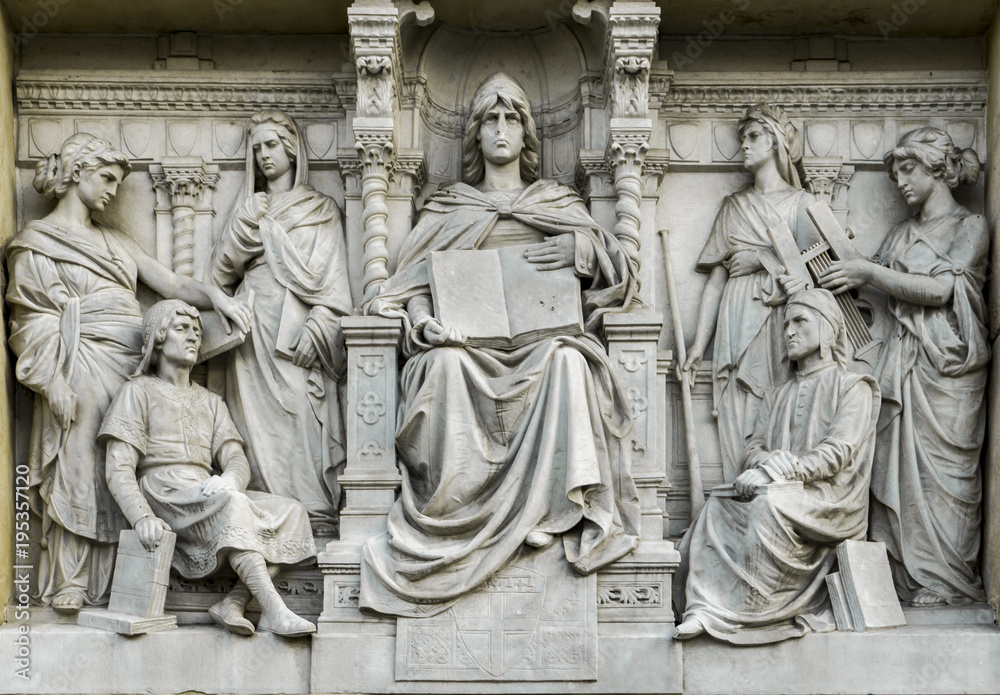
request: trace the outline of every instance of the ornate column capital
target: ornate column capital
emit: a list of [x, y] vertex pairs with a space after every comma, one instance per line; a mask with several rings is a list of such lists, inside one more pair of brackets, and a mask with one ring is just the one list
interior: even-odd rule
[[805, 175], [805, 184], [808, 191], [831, 207], [842, 226], [846, 226], [848, 210], [847, 192], [855, 170], [854, 165], [844, 165], [842, 157], [825, 158], [807, 157], [802, 159], [802, 168]]
[[184, 207], [201, 210], [211, 208], [212, 198], [219, 180], [219, 166], [205, 163], [201, 157], [189, 158], [164, 158], [160, 164], [151, 164], [149, 170], [157, 197], [157, 205], [169, 208]]
[[158, 232], [163, 234], [165, 244], [164, 257], [169, 256], [175, 273], [191, 277], [195, 275], [196, 268], [195, 257], [196, 233], [203, 234], [211, 229], [211, 218], [214, 214], [213, 202], [214, 192], [219, 180], [219, 166], [207, 163], [201, 157], [163, 158], [161, 164], [152, 164], [149, 169], [157, 201], [156, 207]]

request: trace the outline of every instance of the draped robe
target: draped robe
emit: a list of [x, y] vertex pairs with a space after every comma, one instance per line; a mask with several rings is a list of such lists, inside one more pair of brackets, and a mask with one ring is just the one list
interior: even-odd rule
[[803, 490], [759, 495], [749, 500], [711, 496], [681, 543], [682, 565], [674, 579], [685, 620], [696, 617], [713, 637], [736, 644], [761, 644], [801, 636], [812, 630], [823, 631], [834, 629], [825, 580], [836, 558], [836, 545], [845, 540], [863, 540], [867, 529], [869, 488], [879, 402], [879, 388], [871, 377], [854, 374], [832, 363], [798, 375], [767, 395], [755, 431], [741, 461], [742, 469], [765, 468], [769, 452], [782, 449], [797, 456], [795, 479], [803, 482]]
[[925, 231], [912, 219], [899, 224], [886, 238], [877, 258], [890, 268], [905, 273], [949, 278], [953, 284], [952, 298], [942, 307], [919, 306], [891, 297], [888, 305], [897, 322], [876, 369], [884, 400], [879, 424], [872, 488], [872, 538], [886, 543], [897, 591], [902, 600], [910, 600], [920, 587], [931, 590], [952, 605], [985, 600], [978, 568], [982, 487], [979, 468], [980, 455], [985, 433], [985, 394], [990, 353], [986, 328], [986, 306], [982, 291], [986, 275], [986, 256], [967, 267], [949, 257], [950, 248], [973, 217], [967, 210], [964, 215], [951, 217]]
[[206, 497], [201, 487], [213, 472], [213, 460], [225, 466], [222, 470], [244, 486], [251, 475], [244, 460], [218, 461], [224, 444], [243, 442], [221, 397], [194, 383], [183, 389], [153, 376], [143, 375], [128, 380], [111, 404], [98, 435], [102, 443], [115, 439], [133, 447], [139, 456], [135, 469], [123, 465], [108, 471], [109, 484], [126, 515], [136, 523], [149, 512], [166, 522], [178, 536], [171, 565], [184, 578], [201, 578], [214, 572], [223, 564], [220, 560], [228, 551], [258, 551], [269, 564], [296, 564], [316, 555], [306, 509], [295, 501], [259, 491], [242, 491], [223, 488]]
[[[239, 284], [236, 297], [244, 297], [254, 291], [253, 329], [248, 340], [230, 354], [227, 364], [226, 402], [245, 441], [252, 474], [251, 488], [302, 501], [313, 520], [325, 524], [335, 524], [340, 494], [337, 472], [345, 460], [345, 443], [338, 388], [343, 374], [342, 340], [339, 319], [353, 312], [341, 215], [334, 201], [306, 184], [298, 184], [290, 191], [269, 196], [268, 212], [258, 223], [251, 212], [251, 199], [247, 197], [217, 245], [213, 263], [213, 282], [222, 287]], [[287, 298], [302, 303], [308, 312], [301, 333], [311, 335], [319, 350], [319, 359], [311, 369], [304, 369], [276, 353], [282, 314]]]
[[[540, 181], [526, 188], [513, 203], [497, 203], [473, 187], [457, 183], [431, 197], [403, 249], [396, 273], [365, 310], [405, 321], [407, 362], [402, 373], [402, 400], [398, 413], [396, 440], [401, 459], [402, 491], [388, 518], [388, 534], [369, 540], [363, 553], [360, 604], [362, 609], [397, 615], [434, 615], [496, 573], [520, 552], [528, 533], [537, 530], [561, 535], [567, 559], [578, 572], [589, 573], [633, 550], [638, 540], [638, 499], [630, 471], [631, 421], [627, 403], [596, 330], [602, 314], [629, 306], [637, 281], [619, 241], [596, 225], [577, 194], [554, 181]], [[584, 335], [548, 338], [511, 350], [464, 347], [430, 348], [405, 308], [413, 297], [429, 296], [427, 258], [430, 251], [483, 248], [500, 219], [517, 221], [546, 235], [575, 234], [577, 261], [593, 270], [593, 279], [583, 278]]]
[[[108, 248], [42, 220], [30, 222], [10, 243], [6, 253], [11, 276], [6, 296], [11, 317], [10, 345], [17, 357], [16, 378], [35, 393], [28, 461], [32, 505], [43, 521], [43, 533], [48, 543], [39, 574], [41, 599], [46, 604], [77, 570], [69, 565], [89, 564], [89, 587], [83, 587], [88, 603], [101, 602], [109, 586], [114, 559], [112, 546], [97, 549], [92, 559], [86, 559], [87, 547], [61, 533], [61, 528], [80, 539], [101, 544], [116, 543], [121, 529], [129, 528], [108, 490], [105, 479], [104, 448], [95, 441], [102, 418], [117, 390], [134, 370], [140, 360], [142, 315], [136, 296], [137, 268], [125, 248], [110, 234], [102, 232]], [[44, 394], [61, 377], [78, 396], [75, 420], [64, 429]]]

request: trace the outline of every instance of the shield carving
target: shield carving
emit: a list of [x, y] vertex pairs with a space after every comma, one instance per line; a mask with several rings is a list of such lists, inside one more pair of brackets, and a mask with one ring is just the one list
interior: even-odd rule
[[510, 669], [522, 662], [534, 646], [533, 642], [544, 605], [545, 589], [545, 575], [527, 568], [515, 566], [493, 577], [472, 597], [455, 605], [452, 610], [460, 646], [480, 668], [495, 678], [499, 678]]

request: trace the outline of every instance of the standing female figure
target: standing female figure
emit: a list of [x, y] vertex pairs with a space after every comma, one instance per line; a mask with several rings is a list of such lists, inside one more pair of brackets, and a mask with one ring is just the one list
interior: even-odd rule
[[43, 537], [39, 569], [40, 601], [61, 612], [74, 613], [85, 604], [103, 603], [110, 584], [118, 533], [128, 526], [106, 487], [104, 447], [96, 443], [99, 426], [112, 398], [140, 361], [142, 314], [135, 294], [138, 279], [163, 296], [178, 298], [206, 309], [215, 308], [236, 321], [242, 330], [249, 330], [249, 313], [221, 291], [173, 273], [147, 254], [129, 236], [97, 224], [91, 216], [106, 209], [130, 169], [129, 161], [107, 141], [83, 132], [67, 138], [60, 151], [37, 163], [34, 187], [47, 198], [58, 200], [54, 210], [40, 220], [29, 222], [6, 249], [11, 278], [6, 297], [11, 314], [10, 346], [17, 356], [16, 377], [36, 394], [29, 452], [30, 483], [34, 508], [41, 517]]
[[212, 272], [213, 282], [222, 287], [237, 286], [237, 297], [253, 294], [254, 331], [251, 338], [229, 354], [225, 398], [245, 443], [252, 474], [250, 488], [298, 500], [307, 508], [315, 532], [329, 536], [335, 527], [340, 493], [335, 474], [346, 458], [338, 388], [343, 372], [343, 351], [339, 318], [351, 314], [353, 305], [348, 279], [346, 250], [341, 216], [335, 201], [308, 185], [308, 163], [305, 142], [295, 122], [281, 111], [269, 110], [253, 114], [248, 124], [245, 199], [239, 204], [216, 248]]
[[974, 184], [982, 167], [972, 149], [959, 150], [944, 131], [929, 126], [906, 133], [885, 159], [890, 175], [917, 214], [892, 228], [872, 262], [861, 260], [834, 263], [820, 278], [823, 286], [837, 293], [868, 284], [888, 294], [895, 325], [876, 369], [883, 400], [878, 426], [872, 482], [870, 537], [887, 545], [898, 595], [916, 606], [959, 604], [985, 600], [978, 569], [981, 488], [979, 461], [985, 430], [984, 398], [990, 350], [987, 340], [985, 301], [982, 292], [986, 276], [989, 233], [983, 215], [974, 214], [954, 200], [951, 190], [961, 183]]
[[781, 271], [767, 231], [782, 222], [792, 231], [800, 250], [820, 240], [806, 212], [815, 199], [802, 189], [797, 169], [803, 151], [800, 133], [780, 109], [763, 103], [750, 107], [738, 125], [746, 170], [754, 174], [753, 184], [725, 198], [695, 269], [710, 274], [702, 296], [696, 333], [683, 368], [686, 373], [697, 368], [714, 333], [713, 378], [714, 408], [718, 423], [724, 481], [731, 482], [741, 473], [740, 460], [754, 427], [764, 394], [793, 377], [786, 353], [782, 326], [786, 294], [777, 274]]

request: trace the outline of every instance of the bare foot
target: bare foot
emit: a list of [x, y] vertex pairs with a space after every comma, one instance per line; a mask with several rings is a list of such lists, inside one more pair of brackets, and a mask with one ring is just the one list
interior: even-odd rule
[[71, 615], [78, 613], [83, 606], [84, 602], [82, 593], [74, 590], [68, 590], [57, 593], [52, 600], [52, 608], [57, 612], [62, 614]]
[[910, 600], [910, 605], [914, 607], [928, 607], [946, 605], [946, 600], [937, 593], [925, 588], [918, 589]]

